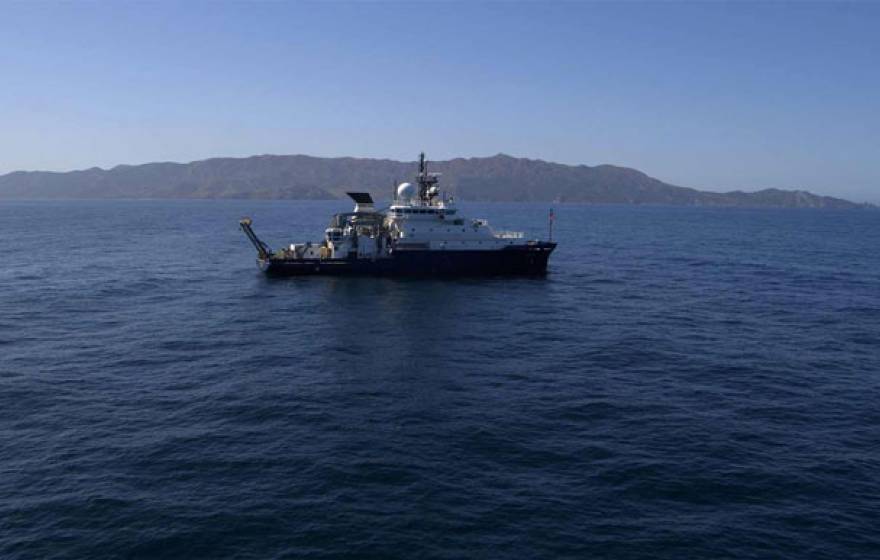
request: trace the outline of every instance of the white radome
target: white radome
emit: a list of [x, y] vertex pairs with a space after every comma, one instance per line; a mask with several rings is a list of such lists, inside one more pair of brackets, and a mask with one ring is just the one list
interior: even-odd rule
[[397, 188], [397, 198], [407, 200], [414, 198], [416, 195], [416, 190], [413, 184], [405, 182], [400, 184]]

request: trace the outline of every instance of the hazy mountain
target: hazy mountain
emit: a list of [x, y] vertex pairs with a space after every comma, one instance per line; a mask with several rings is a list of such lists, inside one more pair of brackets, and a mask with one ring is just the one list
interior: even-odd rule
[[[0, 176], [0, 198], [264, 198], [317, 199], [342, 197], [347, 189], [371, 191], [376, 198], [389, 198], [394, 183], [413, 179], [416, 163], [376, 159], [322, 158], [299, 155], [285, 156], [264, 155], [245, 158], [218, 158], [186, 163], [152, 163], [140, 165], [121, 165], [108, 170], [97, 168], [67, 172], [15, 172]], [[668, 184], [633, 169], [608, 165], [572, 166], [499, 154], [492, 157], [430, 162], [430, 170], [443, 173], [442, 186], [462, 199], [485, 201], [560, 201], [567, 202], [731, 206], [850, 208], [865, 206], [840, 199], [798, 191], [771, 189], [748, 193], [744, 192], [712, 193]]]

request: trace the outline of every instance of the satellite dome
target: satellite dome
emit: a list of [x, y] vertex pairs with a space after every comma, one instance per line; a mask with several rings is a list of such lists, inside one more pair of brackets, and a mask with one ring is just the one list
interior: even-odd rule
[[398, 199], [411, 199], [416, 196], [416, 191], [414, 186], [411, 183], [405, 182], [399, 185], [396, 190]]

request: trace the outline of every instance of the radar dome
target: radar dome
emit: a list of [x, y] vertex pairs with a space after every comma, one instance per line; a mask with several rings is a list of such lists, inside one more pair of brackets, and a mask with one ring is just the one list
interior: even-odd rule
[[416, 194], [416, 189], [411, 183], [405, 182], [400, 184], [397, 188], [397, 199], [412, 199]]

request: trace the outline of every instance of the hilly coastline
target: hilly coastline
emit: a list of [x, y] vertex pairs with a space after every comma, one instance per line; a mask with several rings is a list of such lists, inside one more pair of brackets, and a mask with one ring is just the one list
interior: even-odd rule
[[[389, 198], [394, 183], [411, 179], [416, 169], [416, 163], [383, 159], [325, 158], [300, 155], [263, 155], [244, 158], [216, 158], [186, 163], [151, 163], [139, 165], [120, 165], [108, 170], [97, 168], [66, 172], [19, 171], [0, 176], [0, 199], [107, 198], [199, 198], [328, 199], [343, 197], [348, 189], [371, 191], [376, 198]], [[443, 187], [462, 199], [478, 201], [538, 201], [740, 207], [855, 208], [868, 205], [797, 190], [768, 189], [755, 192], [736, 191], [721, 193], [703, 191], [662, 182], [634, 169], [610, 165], [574, 166], [498, 154], [492, 157], [455, 159], [430, 163], [430, 170], [443, 173]]]

